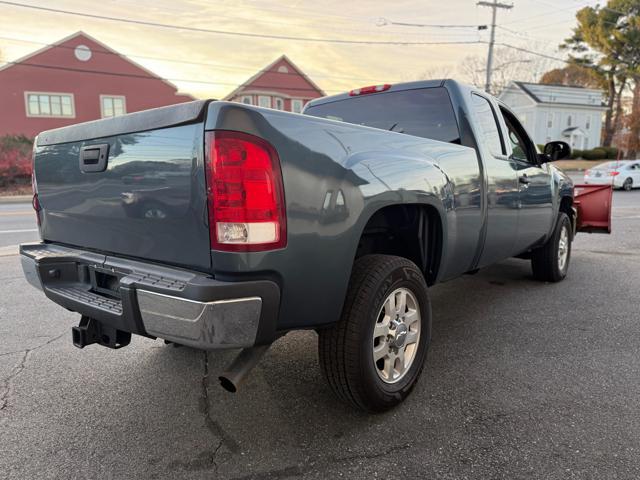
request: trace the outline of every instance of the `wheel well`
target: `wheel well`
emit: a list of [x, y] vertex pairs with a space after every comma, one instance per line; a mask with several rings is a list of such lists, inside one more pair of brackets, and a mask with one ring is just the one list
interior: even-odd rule
[[559, 211], [562, 212], [566, 213], [569, 217], [572, 220], [575, 213], [573, 209], [573, 199], [569, 196], [562, 196], [560, 204]]
[[430, 285], [434, 283], [439, 268], [442, 248], [442, 227], [440, 217], [435, 207], [420, 205], [393, 205], [381, 209], [374, 213], [367, 223], [360, 238], [356, 254], [356, 258], [369, 254], [383, 254], [394, 255], [406, 258], [415, 263], [424, 272], [426, 281]]

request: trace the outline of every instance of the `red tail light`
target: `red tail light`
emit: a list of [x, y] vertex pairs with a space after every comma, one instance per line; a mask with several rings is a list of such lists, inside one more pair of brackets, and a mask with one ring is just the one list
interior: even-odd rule
[[620, 172], [616, 171], [612, 171], [607, 175], [611, 176], [615, 176], [619, 175]]
[[[37, 185], [35, 177], [35, 165], [32, 159], [32, 168], [31, 180], [33, 197], [32, 198], [32, 206], [36, 214], [37, 227], [41, 227], [41, 220], [40, 215], [41, 207], [38, 196]], [[33, 155], [32, 153], [32, 157], [33, 159], [35, 156], [35, 146]]]
[[584, 173], [585, 176], [589, 176], [590, 175], [590, 171], [588, 168]]
[[277, 153], [271, 145], [262, 139], [245, 133], [229, 131], [213, 131], [207, 133], [206, 144], [206, 170], [211, 249], [229, 251], [259, 251], [283, 248], [286, 244], [286, 219], [281, 169]]
[[391, 88], [391, 84], [383, 84], [379, 85], [369, 86], [357, 89], [351, 90], [349, 93], [350, 96], [356, 96], [380, 92], [385, 91]]

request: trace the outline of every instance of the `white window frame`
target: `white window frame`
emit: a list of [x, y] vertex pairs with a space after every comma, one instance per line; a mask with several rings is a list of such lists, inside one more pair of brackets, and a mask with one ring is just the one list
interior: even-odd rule
[[[260, 107], [267, 108], [271, 108], [272, 103], [271, 102], [271, 96], [265, 95], [259, 95], [258, 98], [258, 106]], [[268, 105], [264, 105], [262, 104], [264, 100], [266, 100], [265, 104], [266, 103], [268, 102]]]
[[274, 108], [277, 110], [284, 110], [284, 99], [280, 97], [274, 97], [273, 102]]
[[123, 95], [101, 94], [99, 95], [100, 103], [101, 118], [112, 118], [120, 115], [105, 116], [104, 107], [104, 99], [121, 99], [123, 103], [123, 110], [124, 108], [123, 114], [127, 113], [126, 97]]
[[[75, 103], [74, 94], [66, 92], [53, 92], [31, 91], [25, 91], [24, 94], [26, 116], [32, 118], [55, 118], [72, 119], [76, 117]], [[29, 95], [44, 95], [49, 96], [49, 106], [51, 111], [51, 96], [65, 97], [69, 97], [71, 101], [71, 115], [66, 115], [61, 113], [60, 115], [51, 113], [47, 114], [32, 114], [29, 107]]]
[[[253, 105], [253, 97], [250, 95], [242, 95], [240, 98], [240, 103], [242, 103], [248, 105]], [[247, 102], [245, 102], [246, 99], [250, 100]]]
[[[304, 101], [301, 99], [291, 99], [291, 112], [297, 113], [301, 113], [304, 107]], [[296, 111], [295, 105], [299, 105], [299, 111]]]

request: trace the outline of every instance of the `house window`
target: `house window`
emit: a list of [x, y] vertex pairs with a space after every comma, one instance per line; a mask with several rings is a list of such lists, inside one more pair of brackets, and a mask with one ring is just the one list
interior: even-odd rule
[[267, 96], [259, 96], [258, 98], [259, 106], [262, 107], [271, 108], [271, 97]]
[[567, 125], [569, 128], [572, 124], [572, 117], [573, 116], [569, 115], [567, 117]]
[[281, 98], [276, 98], [274, 99], [275, 105], [275, 109], [280, 110], [284, 110], [284, 100]]
[[100, 95], [101, 107], [101, 114], [102, 118], [113, 117], [122, 115], [126, 113], [125, 96], [118, 96]]
[[67, 118], [75, 118], [74, 102], [73, 94], [46, 93], [31, 92], [25, 92], [27, 116], [32, 117]]
[[591, 123], [591, 116], [587, 116], [586, 121], [585, 129], [586, 128], [588, 130], [590, 129]]
[[552, 128], [553, 126], [553, 113], [548, 113], [547, 120], [547, 126], [548, 128]]
[[242, 96], [241, 99], [241, 103], [249, 105], [252, 105], [253, 103], [252, 97], [250, 96]]
[[295, 113], [301, 113], [302, 111], [303, 105], [303, 101], [300, 99], [293, 99], [291, 102], [291, 111]]

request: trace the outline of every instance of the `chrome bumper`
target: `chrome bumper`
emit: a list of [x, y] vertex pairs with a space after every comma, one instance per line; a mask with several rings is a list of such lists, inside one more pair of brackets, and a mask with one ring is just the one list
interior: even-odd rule
[[143, 290], [137, 290], [137, 297], [143, 324], [148, 334], [180, 344], [184, 344], [203, 349], [244, 347], [254, 345], [259, 324], [262, 305], [262, 298], [253, 297], [206, 302], [188, 300]]

